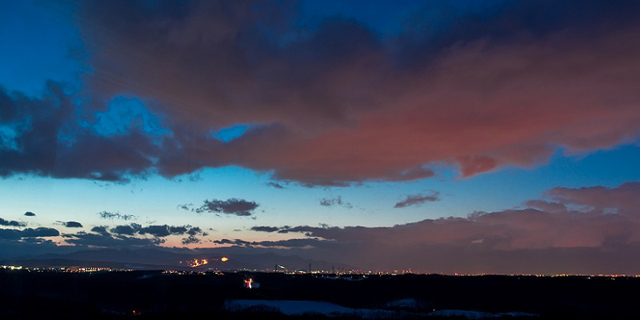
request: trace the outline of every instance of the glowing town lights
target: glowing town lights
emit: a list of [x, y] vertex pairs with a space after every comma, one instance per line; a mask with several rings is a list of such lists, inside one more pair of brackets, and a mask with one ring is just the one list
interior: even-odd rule
[[185, 262], [186, 264], [193, 268], [203, 265], [205, 265], [209, 263], [208, 259], [194, 259]]
[[225, 262], [229, 260], [229, 258], [227, 257], [222, 257], [221, 260], [223, 262]]

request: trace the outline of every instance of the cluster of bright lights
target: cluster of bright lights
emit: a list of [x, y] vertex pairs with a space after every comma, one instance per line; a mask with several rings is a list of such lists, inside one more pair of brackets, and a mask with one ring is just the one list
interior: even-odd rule
[[210, 262], [217, 261], [225, 262], [229, 261], [229, 257], [224, 256], [220, 258], [200, 259], [195, 259], [184, 261], [180, 261], [180, 264], [185, 264], [190, 267], [195, 268], [200, 266], [209, 264]]
[[53, 272], [76, 273], [84, 273], [107, 272], [121, 272], [134, 271], [131, 269], [117, 269], [102, 267], [79, 267], [75, 266], [65, 267], [28, 267], [8, 265], [0, 265], [0, 269], [9, 270], [23, 270], [29, 272]]

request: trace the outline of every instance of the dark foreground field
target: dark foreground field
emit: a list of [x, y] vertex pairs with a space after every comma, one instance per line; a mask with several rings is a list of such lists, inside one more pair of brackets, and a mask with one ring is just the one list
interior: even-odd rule
[[[637, 303], [637, 294], [640, 290], [640, 278], [537, 277], [495, 276], [456, 277], [433, 275], [368, 276], [364, 279], [331, 279], [316, 275], [291, 275], [268, 273], [241, 273], [174, 275], [148, 271], [89, 273], [30, 272], [23, 270], [0, 270], [0, 319], [116, 319], [129, 318], [152, 319], [185, 319], [193, 317], [211, 319], [356, 319], [364, 315], [326, 315], [320, 314], [284, 315], [271, 307], [229, 308], [229, 303], [241, 299], [316, 301], [330, 302], [344, 307], [377, 311], [365, 314], [364, 317], [406, 319], [461, 319], [475, 314], [448, 316], [433, 311], [451, 310], [482, 311], [474, 315], [483, 317], [496, 316], [507, 319], [640, 319], [640, 308]], [[241, 285], [249, 277], [260, 283], [260, 287], [249, 290]]]

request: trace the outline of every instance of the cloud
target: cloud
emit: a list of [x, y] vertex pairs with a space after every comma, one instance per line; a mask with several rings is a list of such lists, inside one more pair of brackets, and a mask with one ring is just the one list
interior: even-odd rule
[[181, 235], [187, 233], [187, 226], [179, 226], [157, 225], [151, 225], [149, 226], [138, 229], [138, 233], [142, 235], [149, 234], [155, 237], [165, 237], [171, 235]]
[[91, 232], [97, 233], [104, 236], [108, 236], [110, 234], [106, 226], [96, 226], [91, 229]]
[[[463, 178], [497, 170], [507, 166], [530, 167], [545, 163], [558, 147], [571, 154], [603, 149], [636, 140], [640, 133], [639, 101], [640, 43], [638, 37], [640, 4], [633, 1], [592, 1], [569, 3], [531, 0], [505, 2], [467, 11], [449, 1], [427, 5], [396, 34], [384, 36], [352, 19], [328, 18], [309, 26], [297, 3], [211, 2], [185, 1], [150, 6], [144, 1], [85, 1], [75, 4], [73, 16], [89, 53], [85, 60], [94, 72], [84, 75], [81, 92], [73, 93], [62, 84], [49, 83], [46, 91], [39, 99], [0, 89], [1, 114], [0, 177], [19, 174], [125, 182], [132, 178], [156, 173], [169, 178], [211, 167], [238, 166], [271, 174], [276, 181], [295, 181], [305, 185], [343, 186], [366, 181], [405, 181], [434, 177], [433, 165], [447, 165], [457, 168]], [[111, 117], [122, 94], [140, 97], [143, 106], [129, 116]], [[210, 131], [239, 124], [249, 126], [243, 135], [227, 142], [210, 137]], [[91, 104], [82, 105], [82, 114], [76, 102], [90, 96]], [[259, 5], [261, 15], [252, 14]]]
[[320, 204], [321, 206], [325, 206], [329, 207], [334, 206], [342, 206], [348, 209], [354, 208], [351, 204], [347, 202], [343, 202], [341, 196], [339, 196], [335, 198], [325, 198], [321, 199]]
[[587, 187], [583, 187], [575, 189], [562, 187], [553, 188], [547, 191], [545, 195], [552, 198], [562, 205], [579, 205], [591, 207], [595, 210], [602, 210], [608, 208], [619, 209], [618, 213], [628, 214], [637, 213], [640, 206], [640, 199], [638, 196], [640, 193], [640, 182], [636, 181], [624, 183], [615, 188], [610, 188], [602, 186]]
[[[314, 226], [275, 227], [258, 226], [251, 229], [255, 231], [287, 233], [300, 232], [313, 239], [323, 240], [312, 243], [309, 254], [318, 259], [330, 259], [367, 268], [392, 269], [410, 265], [425, 271], [455, 271], [508, 273], [513, 272], [591, 272], [602, 271], [631, 272], [633, 263], [624, 262], [628, 254], [640, 251], [640, 211], [637, 200], [640, 195], [640, 182], [633, 181], [614, 187], [599, 186], [578, 188], [557, 187], [544, 192], [544, 200], [526, 201], [528, 207], [490, 212], [476, 212], [464, 217], [454, 217], [431, 219], [388, 227], [373, 227], [351, 226], [344, 227]], [[250, 242], [246, 244], [235, 242], [246, 246], [258, 245]]]
[[225, 201], [221, 200], [205, 200], [203, 205], [200, 207], [193, 210], [198, 213], [208, 212], [213, 213], [221, 213], [230, 215], [243, 216], [251, 216], [258, 207], [260, 205], [255, 202], [241, 199], [232, 198]]
[[319, 245], [323, 243], [330, 242], [325, 240], [320, 239], [308, 238], [296, 239], [291, 239], [272, 241], [247, 241], [239, 239], [229, 240], [231, 239], [214, 240], [213, 242], [217, 244], [230, 245], [242, 247], [263, 248], [278, 248], [282, 249], [299, 248], [305, 248], [309, 249]]
[[23, 227], [27, 225], [25, 223], [11, 220], [6, 220], [2, 218], [0, 218], [0, 225], [2, 226], [6, 226]]
[[124, 236], [115, 236], [107, 234], [99, 234], [79, 232], [75, 234], [64, 234], [65, 242], [78, 246], [107, 247], [149, 247], [154, 247], [164, 242], [164, 240], [156, 238], [140, 238]]
[[[311, 236], [310, 232], [317, 229], [317, 227], [307, 226], [297, 226], [293, 227], [289, 226], [278, 227], [270, 226], [255, 226], [250, 229], [253, 231], [273, 233], [274, 232], [285, 234], [288, 233], [303, 233], [309, 236]], [[321, 224], [320, 227], [323, 228], [329, 228], [329, 226], [325, 224]]]
[[280, 227], [264, 226], [255, 226], [250, 229], [250, 230], [254, 231], [263, 232], [275, 232], [281, 229]]
[[[120, 236], [125, 235], [129, 236], [138, 235], [149, 235], [160, 238], [172, 235], [185, 235], [194, 236], [199, 235], [206, 236], [207, 234], [198, 227], [193, 227], [189, 225], [181, 226], [159, 225], [154, 225], [144, 226], [134, 223], [127, 225], [120, 225], [110, 229], [110, 233]], [[94, 227], [91, 231], [102, 234], [108, 234], [105, 227]]]
[[58, 223], [68, 228], [81, 228], [84, 226], [80, 223], [75, 221], [70, 221], [66, 222], [62, 221], [58, 221]]
[[37, 215], [36, 214], [32, 212], [28, 211], [23, 214], [26, 216], [32, 217]]
[[133, 223], [129, 225], [120, 225], [113, 228], [110, 231], [115, 234], [122, 235], [133, 235], [138, 232], [141, 228], [142, 226], [138, 224]]
[[191, 236], [194, 236], [199, 234], [204, 236], [208, 235], [205, 231], [204, 233], [200, 227], [191, 227], [185, 232]]
[[0, 239], [14, 240], [18, 240], [24, 238], [47, 237], [52, 237], [60, 235], [59, 231], [52, 228], [40, 227], [35, 229], [27, 228], [22, 230], [10, 229], [0, 229]]
[[271, 181], [265, 184], [268, 186], [273, 187], [279, 189], [285, 189], [285, 187], [281, 184]]
[[129, 214], [121, 214], [118, 212], [113, 212], [103, 211], [98, 213], [99, 217], [103, 219], [111, 219], [109, 220], [118, 219], [127, 221], [130, 220], [136, 220], [137, 216]]
[[[456, 164], [464, 178], [510, 165], [527, 167], [544, 163], [558, 146], [574, 152], [602, 149], [637, 138], [640, 120], [634, 107], [640, 99], [635, 76], [640, 68], [635, 58], [640, 51], [640, 43], [636, 36], [639, 25], [631, 16], [640, 11], [639, 5], [617, 0], [606, 4], [592, 1], [587, 4], [557, 4], [541, 1], [501, 2], [499, 10], [463, 11], [448, 3], [429, 6], [401, 34], [387, 42], [370, 29], [350, 19], [327, 19], [311, 28], [300, 30], [296, 6], [263, 5], [265, 15], [258, 17], [248, 14], [254, 4], [248, 2], [225, 6], [188, 2], [153, 7], [137, 2], [115, 2], [99, 6], [85, 5], [85, 19], [95, 25], [84, 28], [90, 45], [105, 48], [90, 59], [101, 77], [90, 78], [90, 86], [108, 96], [124, 90], [155, 98], [177, 123], [192, 123], [191, 132], [241, 123], [262, 124], [227, 143], [186, 134], [184, 129], [173, 128], [176, 139], [165, 146], [172, 155], [159, 157], [160, 173], [171, 176], [210, 166], [238, 165], [260, 171], [272, 170], [275, 179], [299, 181], [308, 184], [339, 185], [368, 180], [411, 180], [432, 177], [431, 163]], [[422, 17], [433, 17], [435, 12], [444, 13], [436, 22]], [[164, 79], [182, 79], [184, 86]], [[151, 49], [162, 45], [163, 54]]]
[[71, 96], [64, 93], [65, 89], [63, 85], [50, 82], [41, 98], [31, 98], [16, 92], [8, 92], [0, 87], [0, 102], [3, 106], [0, 124], [7, 129], [8, 136], [0, 140], [0, 157], [4, 160], [0, 164], [0, 177], [6, 177], [18, 174], [31, 174], [61, 178], [79, 178], [109, 181], [127, 181], [129, 176], [142, 176], [151, 166], [152, 162], [149, 157], [159, 150], [153, 143], [153, 139], [147, 135], [141, 127], [133, 122], [128, 132], [115, 135], [106, 135], [98, 133], [89, 126], [81, 126], [82, 121], [76, 118], [75, 106]]
[[440, 200], [439, 197], [439, 192], [435, 191], [428, 194], [419, 194], [407, 195], [405, 199], [398, 202], [394, 205], [394, 208], [404, 208], [410, 206], [418, 206], [426, 202], [432, 202]]
[[182, 239], [182, 244], [185, 245], [199, 243], [202, 241], [193, 235], [189, 235], [188, 237]]

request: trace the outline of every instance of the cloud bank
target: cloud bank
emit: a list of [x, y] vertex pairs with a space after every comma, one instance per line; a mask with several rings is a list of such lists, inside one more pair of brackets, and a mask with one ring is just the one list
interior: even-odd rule
[[549, 189], [545, 194], [546, 199], [526, 202], [527, 207], [493, 212], [476, 212], [466, 217], [455, 217], [432, 219], [389, 227], [338, 227], [286, 226], [282, 227], [256, 226], [251, 230], [261, 232], [298, 233], [311, 238], [306, 239], [316, 258], [333, 259], [349, 264], [357, 263], [366, 268], [394, 269], [409, 266], [425, 271], [454, 273], [452, 271], [509, 273], [514, 272], [550, 273], [573, 272], [620, 272], [632, 273], [640, 259], [627, 256], [640, 252], [640, 208], [638, 201], [640, 194], [640, 182], [627, 182], [615, 188], [598, 186], [573, 189], [561, 187]]
[[[560, 147], [570, 154], [608, 148], [637, 140], [640, 126], [639, 61], [640, 4], [632, 1], [585, 1], [561, 2], [531, 0], [502, 2], [470, 11], [443, 0], [426, 6], [395, 35], [385, 36], [354, 20], [328, 17], [313, 25], [306, 24], [297, 3], [185, 1], [152, 5], [145, 1], [80, 2], [73, 9], [86, 51], [86, 62], [95, 72], [83, 76], [83, 89], [70, 95], [62, 84], [50, 83], [48, 92], [38, 99], [1, 89], [0, 137], [0, 177], [22, 174], [117, 181], [153, 174], [172, 177], [206, 168], [233, 165], [270, 173], [275, 180], [296, 181], [304, 185], [347, 185], [364, 181], [404, 181], [434, 177], [433, 165], [448, 165], [456, 167], [464, 178], [510, 166], [529, 167], [544, 163]], [[210, 133], [241, 124], [248, 127], [242, 135], [227, 142], [217, 139]], [[142, 106], [128, 113], [111, 113], [122, 97], [138, 97]], [[81, 97], [90, 97], [89, 103], [77, 104]], [[119, 125], [108, 124], [113, 115]]]

